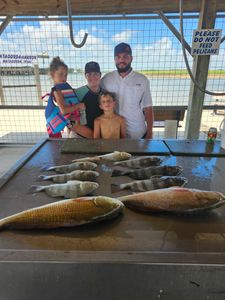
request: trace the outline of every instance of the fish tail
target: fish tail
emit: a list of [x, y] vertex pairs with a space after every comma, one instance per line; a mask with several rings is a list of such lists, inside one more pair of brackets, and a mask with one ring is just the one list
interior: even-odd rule
[[41, 171], [50, 171], [55, 169], [55, 167], [52, 167], [46, 166], [42, 168]]
[[111, 189], [112, 193], [114, 193], [118, 192], [123, 189], [122, 185], [118, 184], [111, 184]]
[[47, 180], [51, 178], [51, 176], [44, 175], [40, 175], [37, 179], [37, 181]]
[[31, 188], [29, 189], [29, 193], [34, 193], [42, 191], [47, 187], [43, 186], [40, 186], [35, 185], [31, 186]]
[[112, 177], [119, 176], [127, 175], [131, 172], [129, 171], [125, 170], [127, 171], [116, 169], [114, 169], [112, 173]]

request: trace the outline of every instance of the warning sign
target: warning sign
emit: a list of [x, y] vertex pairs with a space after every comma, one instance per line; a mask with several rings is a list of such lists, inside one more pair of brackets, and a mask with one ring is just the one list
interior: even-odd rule
[[206, 29], [202, 30], [193, 30], [192, 49], [191, 54], [194, 55], [218, 55], [219, 53], [219, 49], [221, 40], [222, 30], [220, 29]]

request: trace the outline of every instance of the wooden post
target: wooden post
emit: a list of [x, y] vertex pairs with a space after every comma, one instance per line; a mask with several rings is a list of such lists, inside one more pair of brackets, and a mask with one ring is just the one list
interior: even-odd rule
[[[190, 139], [199, 139], [199, 133], [200, 129], [202, 112], [203, 108], [204, 100], [205, 93], [201, 92], [191, 81], [191, 85], [189, 95], [189, 100], [185, 130], [185, 138]], [[216, 14], [217, 11], [216, 0], [202, 0], [201, 10], [199, 18], [198, 29], [213, 29], [215, 24]], [[205, 89], [206, 87], [208, 72], [210, 57], [210, 55], [205, 55], [203, 56], [195, 56], [193, 63], [192, 71], [195, 78], [202, 88]]]
[[41, 86], [40, 75], [39, 68], [38, 64], [35, 64], [34, 67], [34, 72], [36, 85], [38, 98], [39, 105], [43, 105], [43, 102], [41, 98], [42, 97]]
[[1, 67], [0, 69], [0, 105], [5, 105], [5, 100], [4, 95], [2, 82], [1, 77]]

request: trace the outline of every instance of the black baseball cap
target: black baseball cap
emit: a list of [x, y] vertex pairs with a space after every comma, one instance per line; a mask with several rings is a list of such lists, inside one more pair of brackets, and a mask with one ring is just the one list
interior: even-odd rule
[[101, 73], [99, 64], [96, 62], [92, 61], [87, 63], [86, 62], [85, 69], [85, 74], [87, 73], [96, 72]]
[[132, 50], [129, 44], [123, 43], [121, 43], [117, 45], [114, 49], [114, 56], [118, 55], [120, 53], [128, 53], [126, 54], [132, 55]]

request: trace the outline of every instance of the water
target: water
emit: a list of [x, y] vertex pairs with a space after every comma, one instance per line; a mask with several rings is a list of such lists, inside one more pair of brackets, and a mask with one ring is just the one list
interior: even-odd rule
[[[177, 106], [188, 105], [188, 101], [190, 85], [190, 78], [154, 77], [147, 77], [149, 78], [153, 102], [153, 105], [158, 106], [168, 106], [173, 105]], [[39, 105], [36, 87], [19, 87], [15, 88], [13, 87], [11, 88], [4, 88], [4, 92], [5, 102], [6, 105]], [[26, 76], [1, 76], [3, 86], [4, 85], [35, 85], [35, 77], [32, 75], [28, 75]], [[208, 80], [207, 89], [214, 91], [225, 91], [225, 82], [224, 78], [209, 78]], [[75, 88], [87, 84], [83, 74], [68, 74], [68, 82]], [[40, 75], [41, 84], [41, 88], [42, 94], [50, 91], [53, 84], [49, 76], [47, 75]], [[205, 104], [214, 104], [216, 97], [205, 95]]]

